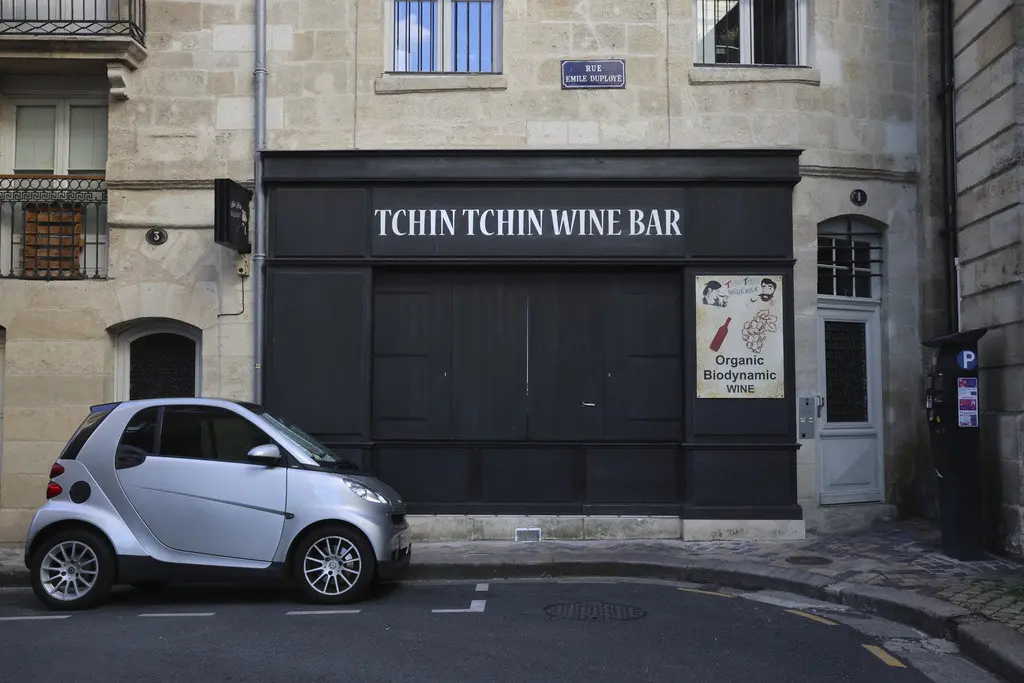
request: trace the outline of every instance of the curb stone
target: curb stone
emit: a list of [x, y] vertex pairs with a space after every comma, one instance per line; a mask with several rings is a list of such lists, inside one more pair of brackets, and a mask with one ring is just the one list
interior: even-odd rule
[[6, 569], [0, 568], [0, 588], [21, 587], [26, 587], [30, 585], [29, 570], [23, 566], [19, 566], [11, 569]]
[[[1010, 681], [1024, 681], [1024, 636], [1005, 626], [951, 603], [910, 591], [878, 586], [835, 581], [829, 577], [797, 570], [742, 562], [723, 562], [677, 559], [669, 562], [634, 560], [584, 560], [564, 561], [541, 559], [511, 562], [483, 556], [471, 562], [428, 559], [411, 565], [401, 580], [463, 580], [568, 577], [615, 577], [656, 579], [753, 590], [777, 590], [847, 606], [916, 628], [930, 635], [957, 643], [964, 655]], [[0, 587], [25, 587], [30, 585], [27, 567], [0, 569]]]
[[996, 673], [1012, 681], [1024, 680], [1024, 648], [1021, 644], [1021, 637], [1017, 632], [999, 623], [989, 621], [966, 623], [959, 627], [956, 640], [965, 654], [976, 661], [982, 663]]

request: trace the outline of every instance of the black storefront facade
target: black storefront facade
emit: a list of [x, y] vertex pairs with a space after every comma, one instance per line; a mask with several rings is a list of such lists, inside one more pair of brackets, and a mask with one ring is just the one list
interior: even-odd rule
[[413, 513], [447, 515], [600, 515], [665, 516], [696, 520], [798, 520], [794, 376], [792, 193], [799, 178], [798, 151], [457, 151], [269, 152], [263, 159], [268, 212], [263, 402], [402, 492]]

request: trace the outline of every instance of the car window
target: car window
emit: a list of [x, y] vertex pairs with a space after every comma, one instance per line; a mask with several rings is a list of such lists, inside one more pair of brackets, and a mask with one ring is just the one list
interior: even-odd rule
[[155, 452], [157, 424], [160, 410], [156, 407], [142, 409], [134, 415], [128, 423], [117, 447], [129, 447], [138, 449], [145, 453], [150, 454]]
[[85, 443], [102, 422], [111, 412], [113, 406], [107, 405], [94, 407], [91, 411], [89, 415], [85, 418], [70, 440], [69, 440], [59, 458], [65, 460], [72, 460], [77, 459], [78, 455]]
[[243, 417], [223, 408], [200, 406], [169, 406], [164, 409], [164, 414], [160, 430], [160, 455], [173, 457], [241, 462], [247, 462], [247, 454], [255, 446], [275, 443], [263, 431]]

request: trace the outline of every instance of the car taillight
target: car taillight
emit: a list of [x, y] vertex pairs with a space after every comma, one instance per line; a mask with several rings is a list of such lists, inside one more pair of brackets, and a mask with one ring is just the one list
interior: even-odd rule
[[49, 499], [56, 497], [62, 493], [62, 487], [58, 484], [52, 481], [48, 483], [46, 491], [46, 498]]
[[59, 476], [65, 472], [65, 468], [58, 462], [55, 462], [52, 466], [49, 475], [51, 479], [55, 478]]

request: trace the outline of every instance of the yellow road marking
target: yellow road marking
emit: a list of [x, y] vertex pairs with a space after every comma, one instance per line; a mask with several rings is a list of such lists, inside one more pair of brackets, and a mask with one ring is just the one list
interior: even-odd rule
[[885, 663], [891, 667], [906, 668], [904, 664], [903, 664], [886, 651], [878, 646], [865, 644], [863, 647], [876, 656]]
[[695, 593], [714, 596], [720, 597], [731, 598], [737, 597], [736, 596], [728, 594], [716, 592], [697, 589], [685, 588], [678, 588], [678, 590]]
[[787, 612], [830, 626], [837, 626], [838, 623], [813, 614], [798, 610], [792, 609], [786, 609]]

